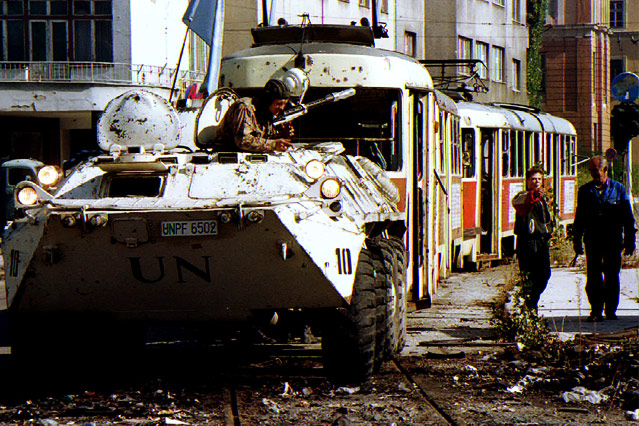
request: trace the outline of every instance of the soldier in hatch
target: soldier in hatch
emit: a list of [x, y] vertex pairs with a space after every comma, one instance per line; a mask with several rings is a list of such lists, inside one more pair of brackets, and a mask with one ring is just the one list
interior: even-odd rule
[[275, 151], [282, 152], [292, 146], [291, 141], [293, 134], [293, 128], [289, 122], [278, 126], [272, 126], [273, 119], [283, 111], [288, 103], [291, 95], [290, 91], [284, 83], [278, 80], [271, 79], [266, 84], [262, 93], [252, 98], [248, 97], [242, 98], [232, 104], [220, 122], [214, 142], [215, 151], [230, 152], [240, 151], [259, 152], [271, 152]]

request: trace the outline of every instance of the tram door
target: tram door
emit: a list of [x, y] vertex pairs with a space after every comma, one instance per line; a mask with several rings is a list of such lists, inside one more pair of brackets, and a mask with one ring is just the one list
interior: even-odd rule
[[498, 212], [495, 207], [495, 201], [498, 201], [498, 192], [495, 186], [495, 166], [494, 155], [496, 136], [496, 130], [481, 128], [480, 150], [481, 154], [480, 161], [481, 190], [480, 211], [480, 224], [481, 228], [480, 249], [480, 254], [492, 254], [496, 253], [495, 240], [496, 227]]
[[426, 200], [427, 176], [425, 171], [426, 163], [425, 128], [427, 95], [419, 92], [412, 92], [410, 98], [410, 112], [412, 120], [411, 137], [412, 156], [411, 171], [412, 178], [409, 215], [410, 229], [409, 255], [411, 264], [412, 292], [413, 301], [422, 299], [427, 308], [430, 304], [430, 295], [428, 291], [426, 276], [426, 241], [428, 241], [425, 206]]

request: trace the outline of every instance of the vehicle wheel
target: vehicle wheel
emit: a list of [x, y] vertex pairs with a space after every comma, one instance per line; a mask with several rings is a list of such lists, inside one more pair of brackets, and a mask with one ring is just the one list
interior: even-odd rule
[[380, 241], [380, 246], [384, 258], [384, 262], [387, 266], [391, 277], [389, 281], [389, 285], [385, 287], [385, 320], [384, 327], [380, 330], [383, 336], [382, 342], [380, 346], [383, 348], [383, 360], [393, 359], [403, 348], [406, 340], [406, 311], [407, 297], [405, 285], [405, 275], [406, 271], [405, 258], [405, 251], [403, 243], [400, 239], [394, 238]]
[[323, 328], [322, 345], [324, 360], [324, 365], [329, 377], [334, 381], [348, 383], [361, 382], [371, 378], [373, 371], [375, 350], [376, 308], [376, 286], [374, 264], [370, 253], [367, 249], [362, 249], [359, 256], [351, 302], [349, 308], [338, 308], [331, 312], [330, 317]]
[[375, 356], [374, 371], [378, 371], [382, 365], [388, 358], [390, 348], [388, 339], [392, 325], [394, 299], [395, 295], [393, 290], [394, 286], [393, 278], [394, 262], [394, 257], [391, 250], [383, 240], [369, 244], [372, 250], [376, 284], [376, 319], [375, 342]]

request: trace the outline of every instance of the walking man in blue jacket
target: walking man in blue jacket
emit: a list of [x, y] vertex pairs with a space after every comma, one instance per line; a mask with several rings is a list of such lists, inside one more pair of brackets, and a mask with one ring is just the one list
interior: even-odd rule
[[584, 254], [584, 244], [587, 264], [587, 278], [585, 290], [592, 309], [587, 321], [602, 321], [604, 312], [608, 320], [617, 319], [616, 312], [618, 306], [620, 286], [619, 275], [622, 259], [622, 248], [625, 255], [631, 255], [635, 249], [635, 222], [630, 201], [624, 185], [608, 177], [609, 166], [605, 158], [598, 156], [592, 158], [589, 163], [589, 170], [593, 180], [581, 186], [578, 192], [577, 207], [573, 227], [573, 246], [576, 255]]

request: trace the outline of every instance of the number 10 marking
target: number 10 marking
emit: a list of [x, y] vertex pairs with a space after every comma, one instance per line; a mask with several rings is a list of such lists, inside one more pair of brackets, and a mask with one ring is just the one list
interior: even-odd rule
[[350, 249], [346, 248], [336, 248], [335, 253], [336, 253], [338, 269], [338, 274], [343, 274], [348, 275], [352, 274], [352, 265], [351, 260]]

